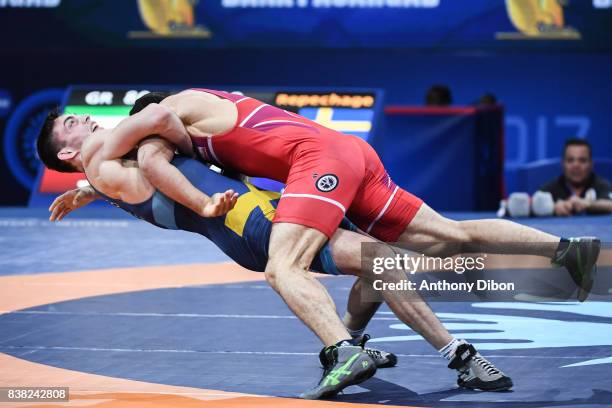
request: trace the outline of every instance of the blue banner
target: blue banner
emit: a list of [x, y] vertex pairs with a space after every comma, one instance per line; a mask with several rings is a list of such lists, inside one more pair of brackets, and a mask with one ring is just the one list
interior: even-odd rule
[[208, 47], [246, 46], [319, 47], [376, 47], [454, 49], [472, 48], [496, 50], [512, 49], [563, 50], [610, 50], [612, 46], [612, 0], [566, 0], [560, 1], [518, 0], [306, 0], [125, 0], [118, 1], [68, 0], [0, 1], [0, 26], [5, 38], [13, 38], [12, 47], [38, 47], [41, 40], [54, 41], [61, 47], [85, 46], [93, 43], [113, 46]]

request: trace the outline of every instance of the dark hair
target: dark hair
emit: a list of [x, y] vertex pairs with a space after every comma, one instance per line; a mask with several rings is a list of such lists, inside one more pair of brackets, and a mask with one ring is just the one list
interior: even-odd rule
[[450, 88], [445, 85], [437, 84], [432, 86], [428, 91], [425, 98], [425, 104], [429, 106], [447, 106], [452, 104], [452, 94]]
[[40, 131], [36, 143], [38, 156], [45, 166], [50, 169], [61, 172], [79, 172], [71, 164], [57, 157], [58, 152], [63, 148], [54, 138], [53, 131], [55, 121], [60, 115], [60, 110], [58, 106], [48, 113]]
[[158, 104], [166, 98], [172, 94], [168, 92], [151, 92], [144, 95], [137, 99], [129, 113], [130, 116], [141, 111], [147, 106], [152, 103]]
[[563, 151], [563, 157], [564, 159], [566, 154], [568, 146], [583, 146], [587, 147], [589, 154], [589, 158], [593, 157], [592, 156], [592, 151], [591, 146], [587, 140], [583, 139], [573, 138], [571, 138], [566, 140]]

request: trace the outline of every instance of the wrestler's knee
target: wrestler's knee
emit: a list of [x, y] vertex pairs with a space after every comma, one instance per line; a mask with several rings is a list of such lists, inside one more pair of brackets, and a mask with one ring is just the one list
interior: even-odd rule
[[369, 280], [378, 279], [378, 271], [379, 265], [385, 264], [385, 259], [394, 259], [397, 253], [391, 246], [384, 243], [374, 242], [362, 246], [361, 251], [361, 266], [359, 274], [355, 273], [355, 275], [365, 278]]
[[280, 259], [277, 257], [269, 257], [264, 273], [267, 282], [274, 288], [276, 288], [279, 280], [282, 276], [283, 271], [286, 271], [290, 264], [284, 260]]
[[299, 225], [284, 223], [273, 224], [269, 246], [268, 261], [265, 270], [265, 275], [266, 279], [272, 286], [277, 285], [279, 280], [295, 276], [295, 274], [303, 274], [307, 273], [314, 257], [323, 245], [327, 239], [325, 235], [313, 229]]
[[289, 255], [274, 255], [270, 254], [264, 273], [266, 280], [275, 289], [279, 281], [294, 274], [307, 273], [310, 263], [308, 262], [312, 259], [307, 259], [293, 258]]

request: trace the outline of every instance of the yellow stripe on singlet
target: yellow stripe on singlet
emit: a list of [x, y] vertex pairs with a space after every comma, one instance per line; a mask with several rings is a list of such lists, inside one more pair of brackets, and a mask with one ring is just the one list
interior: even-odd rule
[[270, 201], [280, 198], [281, 193], [263, 190], [259, 190], [254, 186], [248, 182], [244, 182], [245, 186], [249, 189], [249, 192], [240, 195], [235, 206], [231, 211], [227, 213], [225, 220], [225, 225], [237, 234], [242, 237], [244, 229], [250, 215], [256, 208], [260, 208], [264, 216], [271, 221], [275, 213], [275, 209]]

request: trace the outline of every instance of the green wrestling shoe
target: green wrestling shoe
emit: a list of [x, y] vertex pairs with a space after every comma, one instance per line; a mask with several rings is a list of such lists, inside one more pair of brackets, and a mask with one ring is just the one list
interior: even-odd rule
[[363, 346], [355, 346], [347, 341], [338, 346], [335, 345], [324, 348], [320, 354], [320, 358], [324, 371], [321, 379], [315, 387], [301, 394], [299, 398], [308, 399], [323, 399], [333, 397], [348, 386], [358, 384], [372, 377], [375, 373], [377, 368], [373, 359], [364, 351]]
[[562, 266], [566, 268], [572, 279], [579, 288], [577, 298], [581, 302], [586, 300], [593, 285], [597, 269], [596, 264], [600, 251], [601, 244], [600, 240], [594, 237], [574, 237], [569, 239], [569, 242], [561, 242], [558, 249], [551, 262], [554, 266]]

